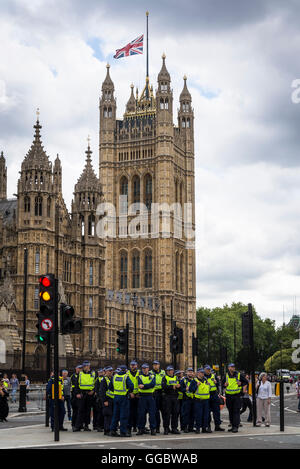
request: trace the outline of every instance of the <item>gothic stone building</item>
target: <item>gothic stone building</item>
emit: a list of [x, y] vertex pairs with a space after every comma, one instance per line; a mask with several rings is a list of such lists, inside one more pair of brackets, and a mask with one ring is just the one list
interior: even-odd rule
[[[192, 334], [196, 331], [195, 280], [195, 250], [186, 229], [194, 231], [194, 116], [185, 76], [179, 103], [177, 127], [173, 123], [173, 94], [164, 54], [155, 94], [148, 78], [141, 94], [131, 84], [131, 93], [122, 119], [117, 119], [115, 92], [108, 65], [100, 99], [99, 178], [95, 173], [91, 163], [91, 150], [88, 144], [85, 167], [76, 184], [70, 214], [65, 204], [62, 193], [62, 166], [58, 155], [52, 165], [42, 145], [39, 117], [34, 127], [35, 131], [33, 142], [21, 165], [16, 199], [7, 199], [6, 184], [7, 173], [5, 159], [2, 152], [0, 159], [0, 216], [1, 282], [9, 278], [14, 290], [15, 319], [21, 342], [23, 326], [24, 250], [28, 252], [26, 347], [28, 355], [27, 366], [40, 367], [46, 351], [36, 341], [36, 314], [39, 307], [38, 275], [48, 272], [54, 273], [59, 279], [61, 300], [73, 305], [77, 316], [83, 318], [83, 334], [60, 337], [60, 351], [66, 360], [88, 358], [96, 365], [111, 361], [118, 363], [122, 358], [116, 350], [116, 331], [129, 324], [129, 359], [148, 360], [159, 359], [164, 363], [171, 361], [169, 338], [173, 321], [183, 329], [183, 353], [177, 356], [179, 366], [192, 365]], [[181, 209], [173, 209], [190, 204], [189, 217], [185, 217]], [[154, 217], [153, 206], [159, 207]]]

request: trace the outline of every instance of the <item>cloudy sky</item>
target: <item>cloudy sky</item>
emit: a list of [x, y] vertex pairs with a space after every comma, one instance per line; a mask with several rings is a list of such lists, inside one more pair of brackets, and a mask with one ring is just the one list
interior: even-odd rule
[[8, 196], [13, 197], [22, 160], [31, 145], [36, 108], [39, 107], [44, 147], [53, 162], [58, 152], [63, 163], [63, 192], [69, 210], [74, 186], [84, 165], [87, 136], [91, 135], [94, 168], [98, 169], [98, 131], [99, 125], [98, 102], [107, 62], [111, 64], [111, 76], [115, 85], [118, 109], [117, 116], [122, 117], [132, 82], [141, 89], [144, 85], [145, 55], [117, 60], [113, 59], [114, 52], [145, 31], [145, 10], [150, 10], [149, 25], [150, 79], [155, 88], [163, 51], [171, 77], [174, 96], [175, 124], [178, 100], [183, 84], [183, 74], [187, 75], [195, 113], [195, 150], [197, 237], [197, 304], [212, 307], [235, 301], [252, 302], [261, 316], [274, 318], [278, 323], [300, 309], [300, 104], [292, 101], [292, 82], [300, 77], [299, 53], [300, 49], [300, 3], [296, 0], [225, 0], [191, 0], [187, 2], [176, 0], [145, 1], [97, 0], [0, 0], [0, 147], [7, 159], [9, 178]]

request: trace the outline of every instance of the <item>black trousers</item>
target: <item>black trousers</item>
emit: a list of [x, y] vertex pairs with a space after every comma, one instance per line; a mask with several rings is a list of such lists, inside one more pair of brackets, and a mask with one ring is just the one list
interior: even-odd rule
[[89, 395], [85, 392], [86, 393], [82, 393], [82, 395], [81, 399], [77, 399], [78, 403], [78, 412], [75, 425], [75, 428], [78, 429], [82, 428], [82, 426], [88, 426], [90, 422], [91, 410], [93, 402], [94, 397], [90, 395]]
[[109, 432], [110, 430], [111, 423], [113, 412], [113, 399], [109, 398], [107, 398], [108, 406], [105, 406], [103, 402], [102, 406], [103, 424], [104, 428], [104, 432]]
[[78, 413], [78, 400], [75, 395], [72, 395], [71, 399], [72, 413], [72, 427], [74, 427], [75, 426]]
[[226, 394], [226, 406], [228, 410], [229, 414], [229, 419], [232, 426], [233, 427], [238, 428], [240, 423], [240, 417], [241, 399], [240, 395], [230, 395]]
[[252, 413], [253, 409], [251, 399], [248, 397], [244, 397], [241, 399], [242, 405], [240, 410], [240, 414], [244, 413], [245, 412], [248, 407], [249, 409], [249, 413], [247, 421], [252, 421], [253, 416]]
[[135, 393], [135, 397], [134, 398], [130, 398], [129, 403], [129, 429], [136, 428], [137, 428], [138, 414], [138, 408], [139, 398]]
[[179, 402], [177, 396], [172, 397], [171, 395], [164, 395], [162, 399], [162, 411], [163, 423], [164, 429], [169, 429], [170, 423], [171, 425], [171, 429], [173, 430], [177, 430], [178, 425], [179, 407]]

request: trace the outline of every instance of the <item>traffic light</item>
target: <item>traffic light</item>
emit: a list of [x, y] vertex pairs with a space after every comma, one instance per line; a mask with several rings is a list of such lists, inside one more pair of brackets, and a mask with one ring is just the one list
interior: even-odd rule
[[170, 353], [172, 354], [176, 354], [183, 353], [183, 329], [176, 327], [175, 326], [173, 332], [170, 336]]
[[192, 353], [193, 357], [196, 356], [198, 356], [198, 338], [193, 336], [192, 339]]
[[39, 313], [36, 314], [38, 321], [36, 325], [37, 331], [36, 338], [39, 343], [46, 344], [48, 340], [51, 340], [54, 332], [55, 302], [56, 289], [55, 286], [55, 278], [53, 274], [47, 274], [39, 278], [39, 290], [40, 304]]
[[82, 332], [82, 321], [83, 320], [74, 318], [74, 314], [75, 314], [74, 308], [70, 305], [63, 303], [61, 303], [60, 308], [60, 326], [61, 324], [60, 330], [61, 334], [65, 334], [80, 333]]
[[125, 355], [127, 354], [128, 344], [128, 329], [126, 328], [127, 329], [122, 329], [117, 331], [117, 337], [118, 335], [117, 342], [118, 344], [117, 349], [116, 349], [118, 353]]
[[247, 347], [250, 346], [250, 316], [248, 312], [249, 311], [242, 313], [242, 342], [243, 346]]

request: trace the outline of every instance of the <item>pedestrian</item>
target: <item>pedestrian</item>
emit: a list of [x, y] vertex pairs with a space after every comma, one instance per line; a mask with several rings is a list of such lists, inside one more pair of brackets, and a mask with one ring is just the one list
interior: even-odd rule
[[95, 382], [95, 391], [92, 402], [91, 406], [93, 417], [93, 429], [97, 431], [103, 431], [103, 422], [102, 405], [101, 400], [99, 394], [99, 390], [100, 384], [104, 377], [104, 372], [103, 368], [99, 368], [97, 372], [97, 376]]
[[189, 390], [193, 393], [194, 397], [194, 408], [196, 433], [199, 434], [202, 427], [202, 433], [211, 433], [212, 431], [208, 425], [209, 406], [210, 392], [210, 384], [205, 375], [203, 367], [197, 370], [196, 376], [190, 385]]
[[7, 383], [4, 379], [2, 373], [0, 373], [0, 422], [7, 422], [7, 418], [9, 411], [8, 399], [9, 393]]
[[257, 384], [256, 382], [257, 406], [257, 417], [256, 426], [261, 426], [262, 422], [262, 416], [264, 413], [265, 422], [265, 426], [269, 428], [271, 421], [270, 409], [271, 405], [272, 389], [271, 384], [267, 378], [267, 373], [263, 372], [259, 376]]
[[141, 435], [145, 434], [146, 416], [149, 412], [149, 419], [151, 435], [156, 435], [156, 427], [157, 427], [155, 415], [156, 412], [154, 395], [156, 382], [156, 377], [152, 374], [149, 373], [149, 364], [144, 363], [141, 368], [142, 370], [138, 377], [139, 398], [138, 409], [138, 430], [137, 435]]
[[241, 394], [242, 388], [248, 384], [248, 380], [240, 372], [236, 371], [234, 362], [228, 365], [228, 371], [223, 378], [222, 383], [222, 389], [225, 389], [226, 402], [226, 406], [228, 410], [230, 423], [228, 431], [232, 431], [233, 433], [237, 433], [240, 425]]
[[[178, 390], [178, 411], [180, 426], [180, 430], [183, 431], [182, 414], [182, 413], [183, 393], [180, 386], [180, 388]], [[174, 375], [177, 377], [179, 384], [184, 375], [184, 370], [177, 370]]]
[[225, 431], [221, 426], [220, 400], [219, 398], [220, 390], [220, 383], [217, 377], [212, 371], [211, 367], [208, 365], [204, 365], [204, 376], [208, 381], [210, 385], [209, 413], [208, 414], [208, 427], [211, 428], [211, 412], [213, 415], [214, 423], [215, 427], [215, 431]]
[[30, 386], [30, 381], [27, 375], [24, 375], [24, 379], [26, 387], [26, 397], [28, 401], [29, 397], [27, 396], [29, 396]]
[[300, 375], [299, 375], [297, 380], [296, 383], [296, 389], [298, 401], [298, 407], [297, 412], [300, 412]]
[[[242, 392], [241, 398], [242, 404], [240, 411], [240, 415], [242, 415], [247, 409], [248, 407], [249, 411], [249, 414], [247, 420], [247, 422], [252, 422], [253, 418], [253, 409], [252, 402], [251, 398], [249, 394], [249, 383], [243, 387]], [[246, 378], [249, 382], [250, 378], [249, 375], [245, 375]]]
[[75, 382], [75, 386], [74, 391], [75, 395], [78, 400], [78, 412], [75, 424], [73, 428], [73, 432], [81, 431], [82, 426], [84, 431], [91, 431], [89, 427], [90, 420], [91, 414], [91, 408], [93, 400], [95, 383], [95, 372], [90, 370], [90, 362], [87, 360], [82, 363], [82, 369], [79, 373], [78, 378]]
[[180, 380], [181, 390], [183, 394], [182, 407], [182, 430], [186, 433], [193, 432], [194, 428], [194, 394], [190, 392], [189, 387], [194, 378], [194, 372], [192, 367], [188, 367], [186, 371], [186, 376]]
[[16, 403], [17, 399], [16, 400], [16, 396], [19, 386], [19, 381], [16, 374], [14, 373], [13, 373], [11, 378], [10, 381], [11, 395], [11, 399], [12, 403]]
[[[129, 421], [129, 402], [128, 393], [133, 393], [134, 386], [132, 382], [127, 373], [127, 369], [126, 365], [121, 365], [118, 372], [114, 375], [109, 384], [109, 390], [114, 393], [113, 412], [112, 419], [110, 427], [110, 435], [113, 436], [130, 437], [133, 435], [128, 431]], [[120, 434], [118, 434], [117, 429], [119, 422], [120, 424]]]
[[62, 369], [62, 376], [64, 388], [64, 406], [66, 403], [67, 408], [68, 418], [69, 421], [72, 421], [72, 417], [71, 398], [71, 379], [68, 375], [68, 371], [64, 369], [63, 371]]
[[178, 393], [180, 386], [177, 376], [173, 376], [175, 371], [173, 366], [169, 365], [166, 369], [166, 374], [162, 380], [162, 392], [163, 390], [162, 408], [163, 412], [162, 413], [163, 418], [164, 434], [167, 435], [170, 430], [170, 423], [171, 425], [171, 433], [176, 434], [180, 434], [178, 427], [179, 406], [178, 397]]

